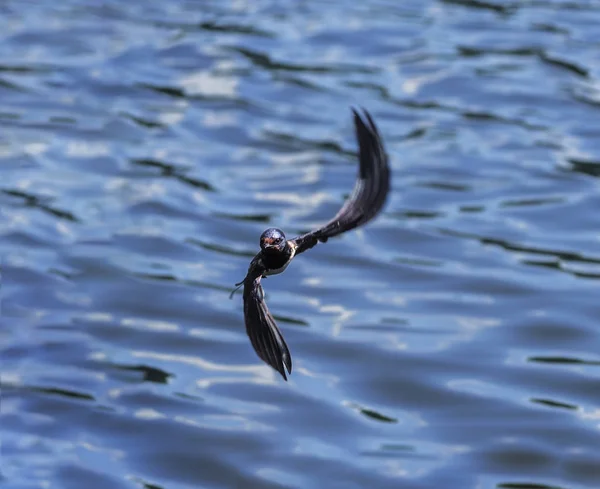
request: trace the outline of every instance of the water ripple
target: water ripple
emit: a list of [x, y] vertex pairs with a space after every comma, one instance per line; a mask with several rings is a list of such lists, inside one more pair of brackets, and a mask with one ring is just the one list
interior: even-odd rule
[[[599, 473], [598, 323], [600, 142], [597, 126], [600, 86], [597, 58], [600, 11], [598, 1], [542, 0], [527, 2], [475, 0], [280, 3], [268, 1], [97, 3], [68, 0], [60, 4], [7, 1], [0, 6], [0, 176], [0, 253], [2, 257], [1, 380], [2, 481], [13, 487], [268, 487], [413, 488], [597, 489]], [[349, 106], [364, 106], [376, 116], [393, 168], [392, 195], [382, 215], [368, 227], [317, 246], [264, 284], [269, 304], [294, 356], [294, 373], [287, 384], [255, 356], [244, 331], [242, 296], [227, 297], [258, 249], [258, 238], [265, 227], [279, 226], [291, 237], [329, 220], [351, 191], [356, 172], [355, 143]]]

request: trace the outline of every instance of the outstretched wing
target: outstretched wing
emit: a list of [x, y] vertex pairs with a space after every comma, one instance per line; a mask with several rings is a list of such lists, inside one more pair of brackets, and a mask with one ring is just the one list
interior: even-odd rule
[[313, 247], [319, 242], [326, 242], [328, 238], [335, 236], [364, 224], [377, 215], [384, 205], [390, 188], [390, 171], [387, 157], [380, 134], [370, 114], [363, 109], [364, 114], [363, 118], [355, 109], [352, 109], [359, 148], [359, 167], [358, 178], [351, 195], [334, 218], [322, 227], [292, 240], [297, 247], [296, 255]]
[[244, 289], [243, 294], [245, 323], [248, 336], [257, 354], [262, 360], [280, 373], [285, 380], [287, 380], [286, 371], [291, 374], [292, 368], [292, 362], [290, 353], [282, 334], [279, 329], [265, 302], [263, 289], [261, 283], [262, 276], [266, 269], [258, 256], [252, 262], [244, 282]]

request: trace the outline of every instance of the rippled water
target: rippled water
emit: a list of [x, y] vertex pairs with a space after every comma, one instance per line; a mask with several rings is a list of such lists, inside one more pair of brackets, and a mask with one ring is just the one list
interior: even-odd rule
[[[600, 483], [600, 2], [579, 0], [511, 2], [476, 0], [278, 2], [256, 1], [37, 2], [8, 0], [0, 5], [0, 252], [2, 256], [2, 458], [0, 482], [10, 488], [411, 488], [598, 489]], [[363, 105], [375, 114], [393, 166], [393, 194], [382, 216], [369, 226], [311, 250], [265, 284], [269, 302], [294, 355], [294, 371], [288, 384], [256, 357], [244, 332], [241, 297], [228, 300], [229, 289], [243, 276], [263, 229], [274, 224], [292, 235], [322, 223], [335, 213], [352, 187], [356, 168], [350, 105]]]

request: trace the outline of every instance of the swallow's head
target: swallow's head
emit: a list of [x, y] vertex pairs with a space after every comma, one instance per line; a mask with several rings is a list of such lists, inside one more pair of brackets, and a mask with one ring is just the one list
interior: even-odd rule
[[267, 251], [283, 251], [287, 245], [286, 238], [284, 234], [280, 229], [274, 228], [269, 228], [263, 232], [260, 238], [260, 246], [262, 250]]

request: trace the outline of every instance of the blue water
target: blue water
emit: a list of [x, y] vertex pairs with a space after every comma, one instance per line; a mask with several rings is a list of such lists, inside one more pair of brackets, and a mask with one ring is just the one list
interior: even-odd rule
[[[600, 2], [591, 0], [510, 2], [479, 0], [333, 1], [25, 1], [7, 0], [0, 7], [0, 252], [2, 259], [0, 485], [13, 489], [48, 488], [234, 488], [599, 489], [600, 477]], [[350, 105], [369, 108], [380, 127], [393, 168], [393, 192], [382, 215], [366, 227], [319, 246], [298, 258], [283, 274], [264, 281], [268, 302], [293, 353], [294, 370], [288, 383], [256, 357], [244, 330], [241, 295], [228, 299], [229, 290], [244, 274], [264, 228], [278, 226], [291, 236], [324, 223], [336, 212], [353, 186], [357, 166]]]

